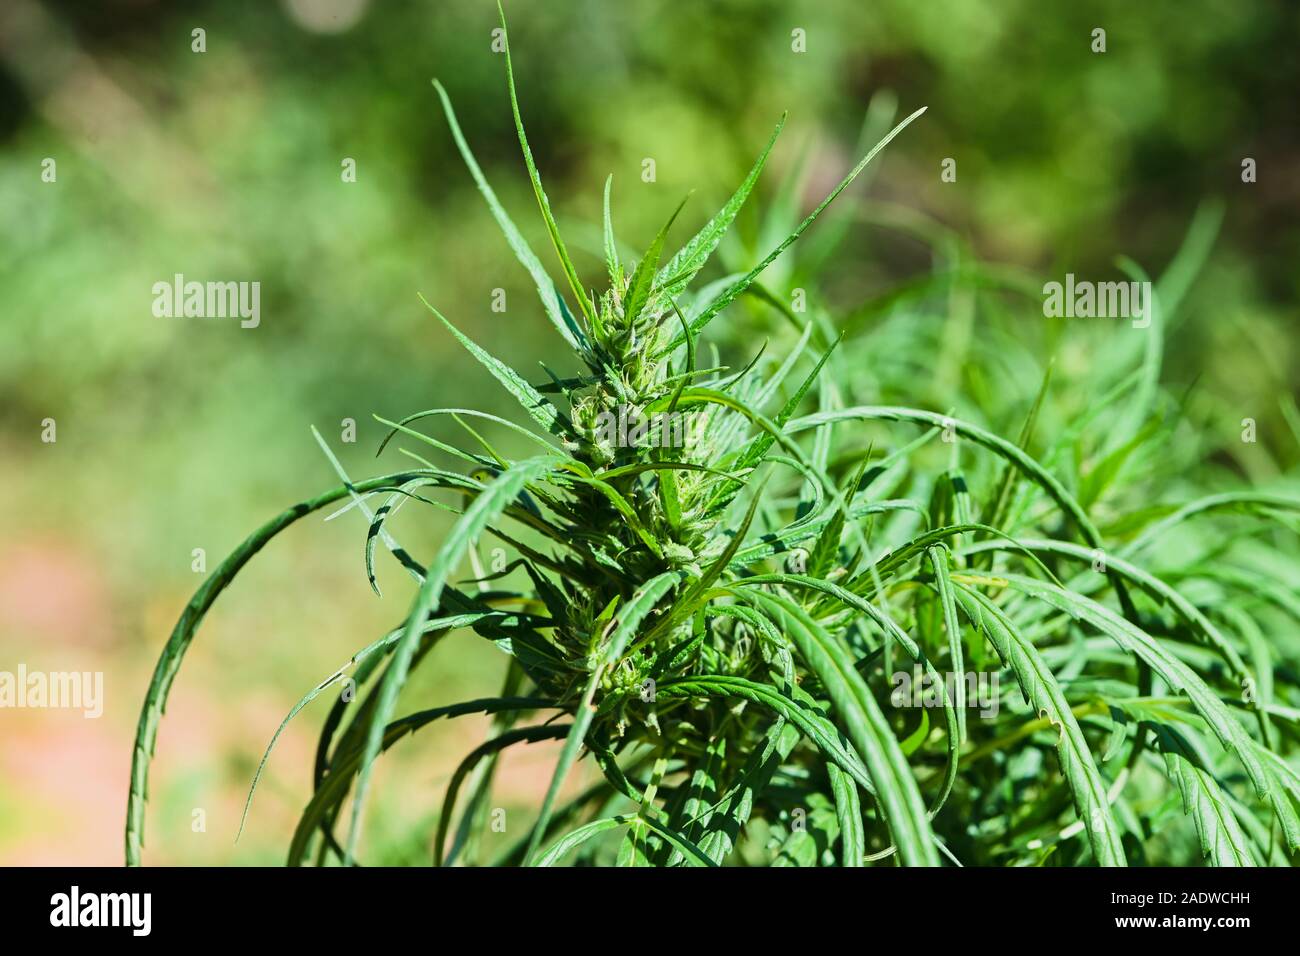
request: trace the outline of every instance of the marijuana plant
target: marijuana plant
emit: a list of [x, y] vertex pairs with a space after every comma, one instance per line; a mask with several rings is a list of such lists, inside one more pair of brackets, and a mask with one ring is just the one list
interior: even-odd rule
[[[844, 404], [853, 383], [826, 373], [840, 341], [810, 320], [780, 362], [757, 355], [737, 370], [703, 357], [709, 324], [744, 294], [773, 299], [757, 280], [919, 111], [892, 127], [816, 208], [749, 269], [697, 289], [694, 283], [757, 184], [781, 124], [728, 202], [672, 256], [664, 254], [680, 205], [635, 262], [624, 261], [612, 225], [610, 180], [604, 187], [605, 290], [597, 294], [582, 282], [554, 218], [526, 137], [506, 45], [508, 90], [524, 162], [563, 277], [563, 295], [484, 180], [443, 87], [435, 82], [456, 146], [579, 371], [536, 384], [494, 357], [429, 304], [439, 322], [520, 404], [519, 422], [464, 408], [433, 408], [385, 425], [447, 458], [367, 480], [352, 481], [330, 454], [343, 484], [287, 510], [254, 533], [203, 584], [180, 618], [155, 671], [137, 729], [126, 829], [127, 862], [140, 863], [148, 769], [168, 693], [198, 626], [220, 593], [266, 543], [297, 520], [340, 502], [368, 519], [365, 560], [374, 587], [376, 546], [384, 546], [419, 585], [406, 619], [301, 698], [284, 723], [328, 688], [349, 679], [366, 693], [336, 698], [320, 733], [312, 793], [289, 844], [288, 863], [355, 862], [374, 761], [403, 738], [437, 719], [492, 714], [492, 735], [452, 775], [432, 840], [432, 861], [543, 865], [574, 861], [636, 865], [1040, 863], [1122, 864], [1147, 858], [1148, 839], [1180, 800], [1212, 864], [1280, 863], [1300, 845], [1300, 777], [1284, 756], [1297, 714], [1274, 680], [1275, 659], [1294, 654], [1294, 640], [1272, 648], [1249, 612], [1229, 602], [1209, 611], [1142, 566], [1149, 548], [1210, 512], [1233, 510], [1284, 523], [1298, 508], [1291, 498], [1246, 492], [1217, 494], [1103, 536], [1081, 497], [1028, 450], [1050, 386], [1044, 381], [1017, 441], [946, 414], [901, 406]], [[476, 855], [498, 754], [517, 743], [563, 739], [552, 780], [528, 834], [494, 861]], [[468, 628], [508, 653], [501, 696], [398, 714], [399, 696], [410, 675], [450, 633]], [[456, 512], [456, 522], [426, 561], [398, 543], [387, 521], [407, 501]], [[452, 577], [485, 535], [514, 552], [506, 568], [457, 584]], [[648, 438], [678, 415], [689, 417], [688, 441], [628, 441], [607, 424], [619, 415], [649, 421]], [[603, 782], [561, 802], [561, 787], [580, 758], [597, 765]], [[912, 708], [889, 688], [901, 672], [929, 688], [928, 707]], [[973, 672], [1009, 676], [972, 716]], [[442, 419], [462, 428], [467, 440], [455, 445], [415, 427]], [[495, 429], [536, 454], [510, 458], [483, 433]], [[1079, 423], [1047, 457], [1053, 461], [1087, 423]], [[979, 460], [963, 469], [956, 449], [970, 447]]]

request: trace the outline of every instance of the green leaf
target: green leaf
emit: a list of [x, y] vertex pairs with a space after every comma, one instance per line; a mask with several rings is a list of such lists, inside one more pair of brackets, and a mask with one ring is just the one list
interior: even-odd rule
[[619, 257], [612, 221], [611, 210], [611, 193], [613, 176], [611, 173], [606, 179], [603, 198], [603, 240], [607, 268], [611, 289], [621, 289], [623, 280], [623, 272]]
[[[1002, 527], [1011, 504], [1020, 472], [1011, 462], [1007, 462], [1004, 466], [997, 493], [991, 506], [983, 513], [989, 515], [985, 522], [993, 527]], [[1033, 403], [1022, 427], [1016, 445], [1028, 455], [1029, 444], [1034, 432], [1043, 402], [1049, 391], [1055, 363], [1049, 363]]]
[[[541, 732], [538, 727], [525, 727], [506, 730], [476, 747], [458, 765], [448, 783], [434, 839], [434, 866], [444, 865], [443, 846], [454, 811], [457, 798], [463, 782], [482, 760], [495, 756], [503, 750], [516, 743], [536, 740]], [[559, 733], [553, 732], [545, 735], [545, 740], [563, 735]]]
[[[237, 843], [245, 825], [255, 790], [276, 743], [287, 726], [297, 714], [321, 693], [344, 678], [348, 667], [362, 664], [376, 652], [390, 648], [401, 637], [402, 629], [395, 629], [385, 636], [361, 649], [344, 665], [305, 694], [290, 710], [278, 727], [267, 746], [255, 772], [247, 796], [236, 837]], [[427, 634], [440, 631], [446, 632], [471, 625], [489, 617], [505, 615], [500, 612], [478, 612], [433, 619], [424, 624], [423, 633]]]
[[562, 858], [588, 840], [602, 833], [633, 824], [639, 819], [634, 815], [622, 815], [593, 821], [578, 828], [563, 836], [537, 858], [533, 865], [540, 867], [548, 867], [556, 865]]
[[511, 106], [518, 137], [525, 162], [538, 204], [554, 247], [574, 296], [592, 328], [596, 328], [599, 322], [595, 309], [580, 280], [559, 232], [558, 226], [553, 215], [528, 143], [518, 103], [504, 12], [498, 2], [502, 31], [502, 38]]
[[766, 790], [776, 772], [802, 737], [796, 728], [780, 717], [768, 730], [762, 739], [761, 745], [749, 755], [735, 783], [721, 799], [701, 818], [706, 831], [700, 842], [701, 849], [719, 866], [729, 857], [742, 830], [752, 815], [755, 799]]
[[822, 683], [855, 748], [868, 768], [875, 786], [876, 798], [904, 865], [940, 865], [928, 816], [915, 779], [888, 724], [846, 649], [794, 603], [778, 596], [754, 592], [755, 600], [784, 611], [788, 636], [793, 640], [810, 668]]
[[[766, 458], [772, 446], [778, 439], [778, 432], [789, 420], [819, 375], [822, 369], [843, 337], [836, 339], [819, 359], [812, 370], [792, 396], [786, 402], [771, 421], [775, 429], [766, 430], [751, 441], [739, 454], [734, 466], [734, 471], [755, 467]], [[741, 487], [740, 482], [724, 484], [715, 494], [709, 506], [712, 511], [728, 504]]]
[[461, 332], [421, 295], [422, 302], [447, 328], [466, 349], [515, 397], [530, 416], [549, 431], [558, 432], [562, 418], [551, 403], [518, 373], [485, 351]]
[[768, 157], [783, 128], [786, 118], [784, 113], [765, 147], [736, 191], [708, 223], [680, 249], [658, 273], [655, 282], [660, 295], [670, 298], [680, 295], [703, 267], [731, 225], [755, 186]]
[[837, 764], [869, 793], [875, 794], [875, 785], [865, 764], [828, 718], [813, 707], [810, 701], [795, 701], [769, 685], [726, 675], [709, 675], [675, 678], [659, 683], [656, 688], [656, 700], [705, 697], [738, 698], [755, 702], [784, 718], [801, 731], [820, 751]]
[[1256, 492], [1230, 492], [1206, 496], [1187, 503], [1145, 530], [1132, 542], [1119, 551], [1123, 557], [1132, 557], [1174, 528], [1197, 516], [1217, 511], [1239, 511], [1247, 513], [1257, 512], [1284, 511], [1294, 514], [1300, 513], [1300, 499]]
[[682, 201], [656, 235], [649, 248], [639, 262], [631, 277], [627, 298], [624, 304], [624, 322], [630, 329], [634, 326], [641, 313], [650, 301], [655, 272], [669, 230], [685, 204], [686, 198]]
[[1185, 814], [1191, 817], [1200, 839], [1201, 850], [1214, 867], [1251, 867], [1257, 865], [1249, 840], [1238, 821], [1227, 796], [1213, 775], [1199, 763], [1195, 755], [1170, 728], [1157, 724], [1155, 728], [1158, 745], [1163, 754], [1168, 774], [1178, 787]]
[[865, 840], [860, 799], [854, 782], [836, 765], [828, 764], [827, 769], [834, 797], [842, 847], [842, 867], [862, 867], [865, 855]]
[[1012, 670], [1027, 701], [1058, 733], [1056, 748], [1062, 773], [1071, 790], [1076, 810], [1086, 832], [1098, 865], [1123, 867], [1126, 863], [1119, 826], [1111, 810], [1105, 785], [1080, 727], [1056, 679], [1033, 644], [1025, 638], [1006, 615], [983, 594], [959, 584], [957, 594], [964, 610], [974, 626], [985, 634], [1001, 658]]
[[[344, 749], [339, 753], [300, 817], [288, 852], [288, 865], [300, 865], [306, 853], [308, 840], [328, 813], [338, 807], [346, 797], [353, 777], [367, 756], [366, 741], [358, 741], [358, 745]], [[468, 701], [417, 712], [387, 725], [381, 732], [381, 751], [386, 751], [402, 738], [439, 719], [479, 713], [494, 714], [504, 710], [533, 710], [554, 706], [544, 698], [488, 698]], [[568, 725], [543, 725], [529, 728], [531, 740], [555, 739], [568, 731]]]
[[[1108, 570], [1130, 581], [1163, 604], [1167, 604], [1187, 623], [1198, 638], [1217, 651], [1231, 669], [1236, 679], [1248, 678], [1254, 682], [1257, 678], [1225, 635], [1197, 608], [1173, 587], [1137, 566], [1115, 555], [1103, 553], [1102, 557]], [[1093, 563], [1099, 556], [1093, 551], [1072, 543], [1050, 539], [1017, 539], [1014, 546], [1016, 550], [1040, 551], [1066, 556], [1085, 563]], [[1003, 541], [982, 542], [970, 550], [999, 550], [1011, 547]]]
[[935, 586], [943, 612], [951, 669], [958, 679], [954, 683], [954, 706], [957, 717], [959, 743], [965, 744], [967, 731], [966, 720], [966, 693], [965, 666], [961, 633], [954, 600], [948, 565], [948, 550], [942, 546], [932, 546], [926, 550], [935, 578]]
[[905, 757], [911, 757], [928, 738], [930, 730], [930, 723], [928, 713], [925, 709], [921, 709], [920, 720], [916, 729], [900, 742], [900, 747]]
[[479, 190], [487, 202], [493, 216], [516, 257], [533, 279], [546, 312], [552, 323], [572, 348], [578, 349], [581, 333], [576, 327], [563, 302], [556, 292], [554, 282], [506, 212], [485, 178], [462, 133], [447, 93], [439, 81], [435, 79], [433, 84], [438, 94], [456, 145]]
[[465, 551], [494, 517], [510, 505], [528, 482], [554, 470], [557, 460], [549, 455], [523, 460], [497, 476], [471, 504], [463, 516], [453, 527], [430, 565], [407, 620], [403, 634], [395, 649], [392, 665], [381, 685], [376, 707], [371, 715], [346, 845], [345, 863], [350, 863], [354, 857], [367, 795], [373, 763], [382, 746], [385, 726], [393, 712], [426, 618], [438, 605], [447, 577], [461, 560]]
[[1185, 694], [1225, 747], [1237, 755], [1261, 797], [1270, 793], [1269, 779], [1251, 741], [1241, 724], [1195, 671], [1144, 631], [1095, 601], [1056, 585], [1004, 571], [1000, 576], [1012, 587], [1095, 627], [1144, 662], [1174, 690]]
[[538, 844], [545, 832], [553, 805], [569, 769], [575, 761], [592, 722], [594, 694], [607, 670], [618, 661], [643, 619], [652, 612], [656, 604], [682, 579], [679, 572], [666, 572], [651, 579], [641, 586], [618, 614], [612, 632], [596, 651], [595, 660], [590, 662], [590, 674], [583, 694], [578, 703], [572, 728], [567, 736], [525, 855], [526, 865], [534, 865]]
[[973, 424], [936, 413], [900, 407], [872, 406], [858, 406], [805, 416], [790, 422], [786, 430], [791, 433], [818, 427], [826, 423], [845, 420], [887, 420], [906, 421], [953, 429], [955, 433], [995, 452], [1014, 464], [1029, 479], [1039, 485], [1071, 519], [1087, 542], [1094, 547], [1102, 547], [1101, 536], [1084, 511], [1059, 481], [1036, 461], [1015, 445]]
[[[866, 155], [802, 222], [753, 269], [719, 295], [692, 323], [692, 330], [697, 333], [745, 291], [790, 245], [794, 243], [831, 202], [852, 182], [871, 160], [900, 132], [927, 109], [923, 106], [900, 123]], [[680, 338], [673, 340], [666, 351], [670, 352], [682, 343]]]
[[807, 569], [810, 576], [821, 577], [831, 572], [836, 566], [841, 537], [845, 522], [845, 513], [843, 509], [836, 508], [831, 519], [819, 536], [810, 553]]
[[143, 843], [144, 813], [148, 790], [148, 770], [155, 748], [158, 730], [172, 684], [200, 624], [218, 597], [253, 556], [278, 534], [303, 517], [355, 493], [363, 494], [426, 474], [420, 471], [405, 471], [339, 487], [290, 507], [255, 531], [218, 566], [199, 588], [186, 606], [158, 660], [143, 703], [134, 742], [125, 832], [125, 853], [127, 866], [140, 866]]
[[[792, 574], [755, 574], [740, 580], [737, 585], [752, 587], [770, 584], [808, 588], [830, 596], [856, 611], [866, 615], [885, 633], [887, 640], [896, 640], [912, 658], [923, 666], [929, 678], [940, 690], [945, 716], [948, 741], [948, 759], [943, 782], [931, 813], [937, 813], [947, 799], [955, 782], [958, 766], [958, 745], [959, 729], [957, 713], [947, 693], [945, 681], [914, 639], [895, 622], [887, 613], [864, 598], [832, 582], [806, 575]], [[856, 676], [858, 669], [855, 663], [854, 670]], [[808, 617], [801, 609], [799, 614]]]

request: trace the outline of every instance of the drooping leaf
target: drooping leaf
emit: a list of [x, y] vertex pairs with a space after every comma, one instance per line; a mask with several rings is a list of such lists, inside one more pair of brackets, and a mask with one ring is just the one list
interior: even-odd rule
[[541, 456], [521, 461], [495, 478], [453, 527], [430, 565], [410, 613], [402, 636], [395, 648], [392, 667], [385, 676], [375, 710], [371, 715], [347, 840], [345, 863], [354, 857], [370, 781], [372, 765], [382, 746], [385, 727], [393, 712], [426, 618], [437, 606], [448, 576], [489, 521], [512, 503], [525, 484], [553, 470], [557, 459], [551, 456]]

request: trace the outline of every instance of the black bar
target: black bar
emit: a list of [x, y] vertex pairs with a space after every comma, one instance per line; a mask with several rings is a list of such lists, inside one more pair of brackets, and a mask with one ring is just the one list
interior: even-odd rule
[[[77, 932], [83, 939], [203, 941], [210, 926], [252, 941], [306, 944], [365, 940], [373, 931], [417, 932], [431, 943], [456, 941], [465, 933], [487, 931], [494, 944], [531, 943], [571, 931], [582, 938], [604, 929], [625, 933], [639, 925], [647, 932], [679, 919], [716, 926], [728, 939], [782, 931], [781, 922], [798, 937], [798, 923], [817, 927], [805, 946], [820, 934], [894, 927], [921, 946], [948, 939], [988, 939], [991, 932], [1044, 933], [1055, 941], [1134, 937], [1155, 940], [1196, 934], [1222, 942], [1248, 931], [1282, 932], [1293, 920], [1297, 883], [1287, 870], [1143, 869], [970, 869], [908, 870], [882, 867], [859, 870], [629, 870], [347, 869], [307, 870], [184, 868], [130, 870], [45, 868], [0, 870], [0, 916], [9, 938], [39, 935], [55, 938]], [[118, 917], [116, 926], [54, 926], [52, 922], [69, 923], [74, 885], [79, 905], [78, 922], [94, 913]], [[148, 935], [143, 935], [144, 896], [123, 898], [115, 894], [148, 894]]]

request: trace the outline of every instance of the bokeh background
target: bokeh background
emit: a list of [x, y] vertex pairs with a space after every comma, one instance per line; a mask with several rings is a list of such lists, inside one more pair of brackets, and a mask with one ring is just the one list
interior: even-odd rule
[[[156, 655], [201, 576], [192, 570], [192, 549], [204, 548], [210, 568], [268, 516], [337, 482], [308, 429], [317, 424], [354, 476], [372, 473], [383, 417], [451, 403], [504, 411], [509, 403], [438, 327], [416, 299], [421, 292], [477, 340], [525, 370], [557, 350], [554, 334], [457, 155], [429, 80], [443, 81], [490, 182], [540, 253], [546, 244], [513, 134], [492, 2], [6, 0], [0, 7], [0, 669], [103, 671], [107, 704], [100, 720], [58, 710], [0, 710], [0, 864], [118, 864], [134, 724]], [[886, 201], [944, 224], [984, 262], [1113, 278], [1120, 253], [1158, 273], [1169, 262], [1203, 201], [1221, 201], [1224, 223], [1168, 349], [1166, 375], [1222, 402], [1225, 420], [1257, 416], [1267, 452], [1232, 467], [1264, 475], [1297, 462], [1284, 399], [1297, 380], [1300, 136], [1295, 120], [1300, 6], [1285, 1], [1044, 3], [1039, 0], [720, 0], [706, 4], [517, 0], [506, 5], [525, 121], [558, 218], [593, 276], [602, 182], [612, 172], [619, 234], [640, 248], [687, 189], [692, 228], [733, 190], [783, 110], [791, 116], [759, 191], [761, 207], [793, 164], [805, 162], [805, 210], [851, 165], [869, 101], [893, 94], [901, 114], [930, 107], [839, 204]], [[244, 838], [233, 842], [245, 793], [262, 750], [293, 701], [405, 613], [410, 585], [392, 564], [381, 565], [382, 600], [369, 591], [361, 563], [365, 526], [351, 514], [302, 524], [263, 553], [208, 617], [174, 688], [153, 771], [145, 857], [147, 863], [278, 863], [309, 789], [311, 758], [325, 700], [304, 711], [285, 734], [263, 780]], [[428, 824], [458, 758], [482, 739], [485, 723], [467, 719], [431, 728], [381, 761], [364, 856], [394, 862], [426, 861]], [[924, 246], [856, 219], [822, 282], [832, 310], [885, 296], [928, 266]], [[172, 276], [261, 282], [261, 326], [153, 317], [151, 286]], [[406, 699], [442, 701], [497, 692], [499, 652], [468, 634], [442, 647]], [[545, 788], [551, 754], [536, 744], [504, 759], [499, 803], [527, 809]], [[426, 550], [438, 539], [438, 521], [404, 514], [403, 541]], [[758, 222], [748, 213], [738, 222], [741, 240], [761, 246]], [[942, 158], [958, 160], [957, 183], [940, 181]], [[491, 289], [506, 289], [507, 313], [490, 312]], [[340, 442], [342, 419], [356, 419], [357, 443]], [[1242, 158], [1257, 161], [1258, 182], [1241, 182]], [[1107, 30], [1107, 53], [1090, 51], [1093, 28]], [[43, 419], [57, 420], [57, 442], [41, 442]], [[41, 181], [43, 159], [57, 161], [57, 182]], [[356, 160], [356, 183], [341, 181], [343, 159]], [[192, 51], [193, 29], [206, 30], [206, 53]], [[655, 159], [656, 182], [641, 181], [643, 159]], [[794, 29], [806, 31], [806, 53], [791, 50]], [[206, 811], [206, 832], [191, 829], [195, 807]]]

